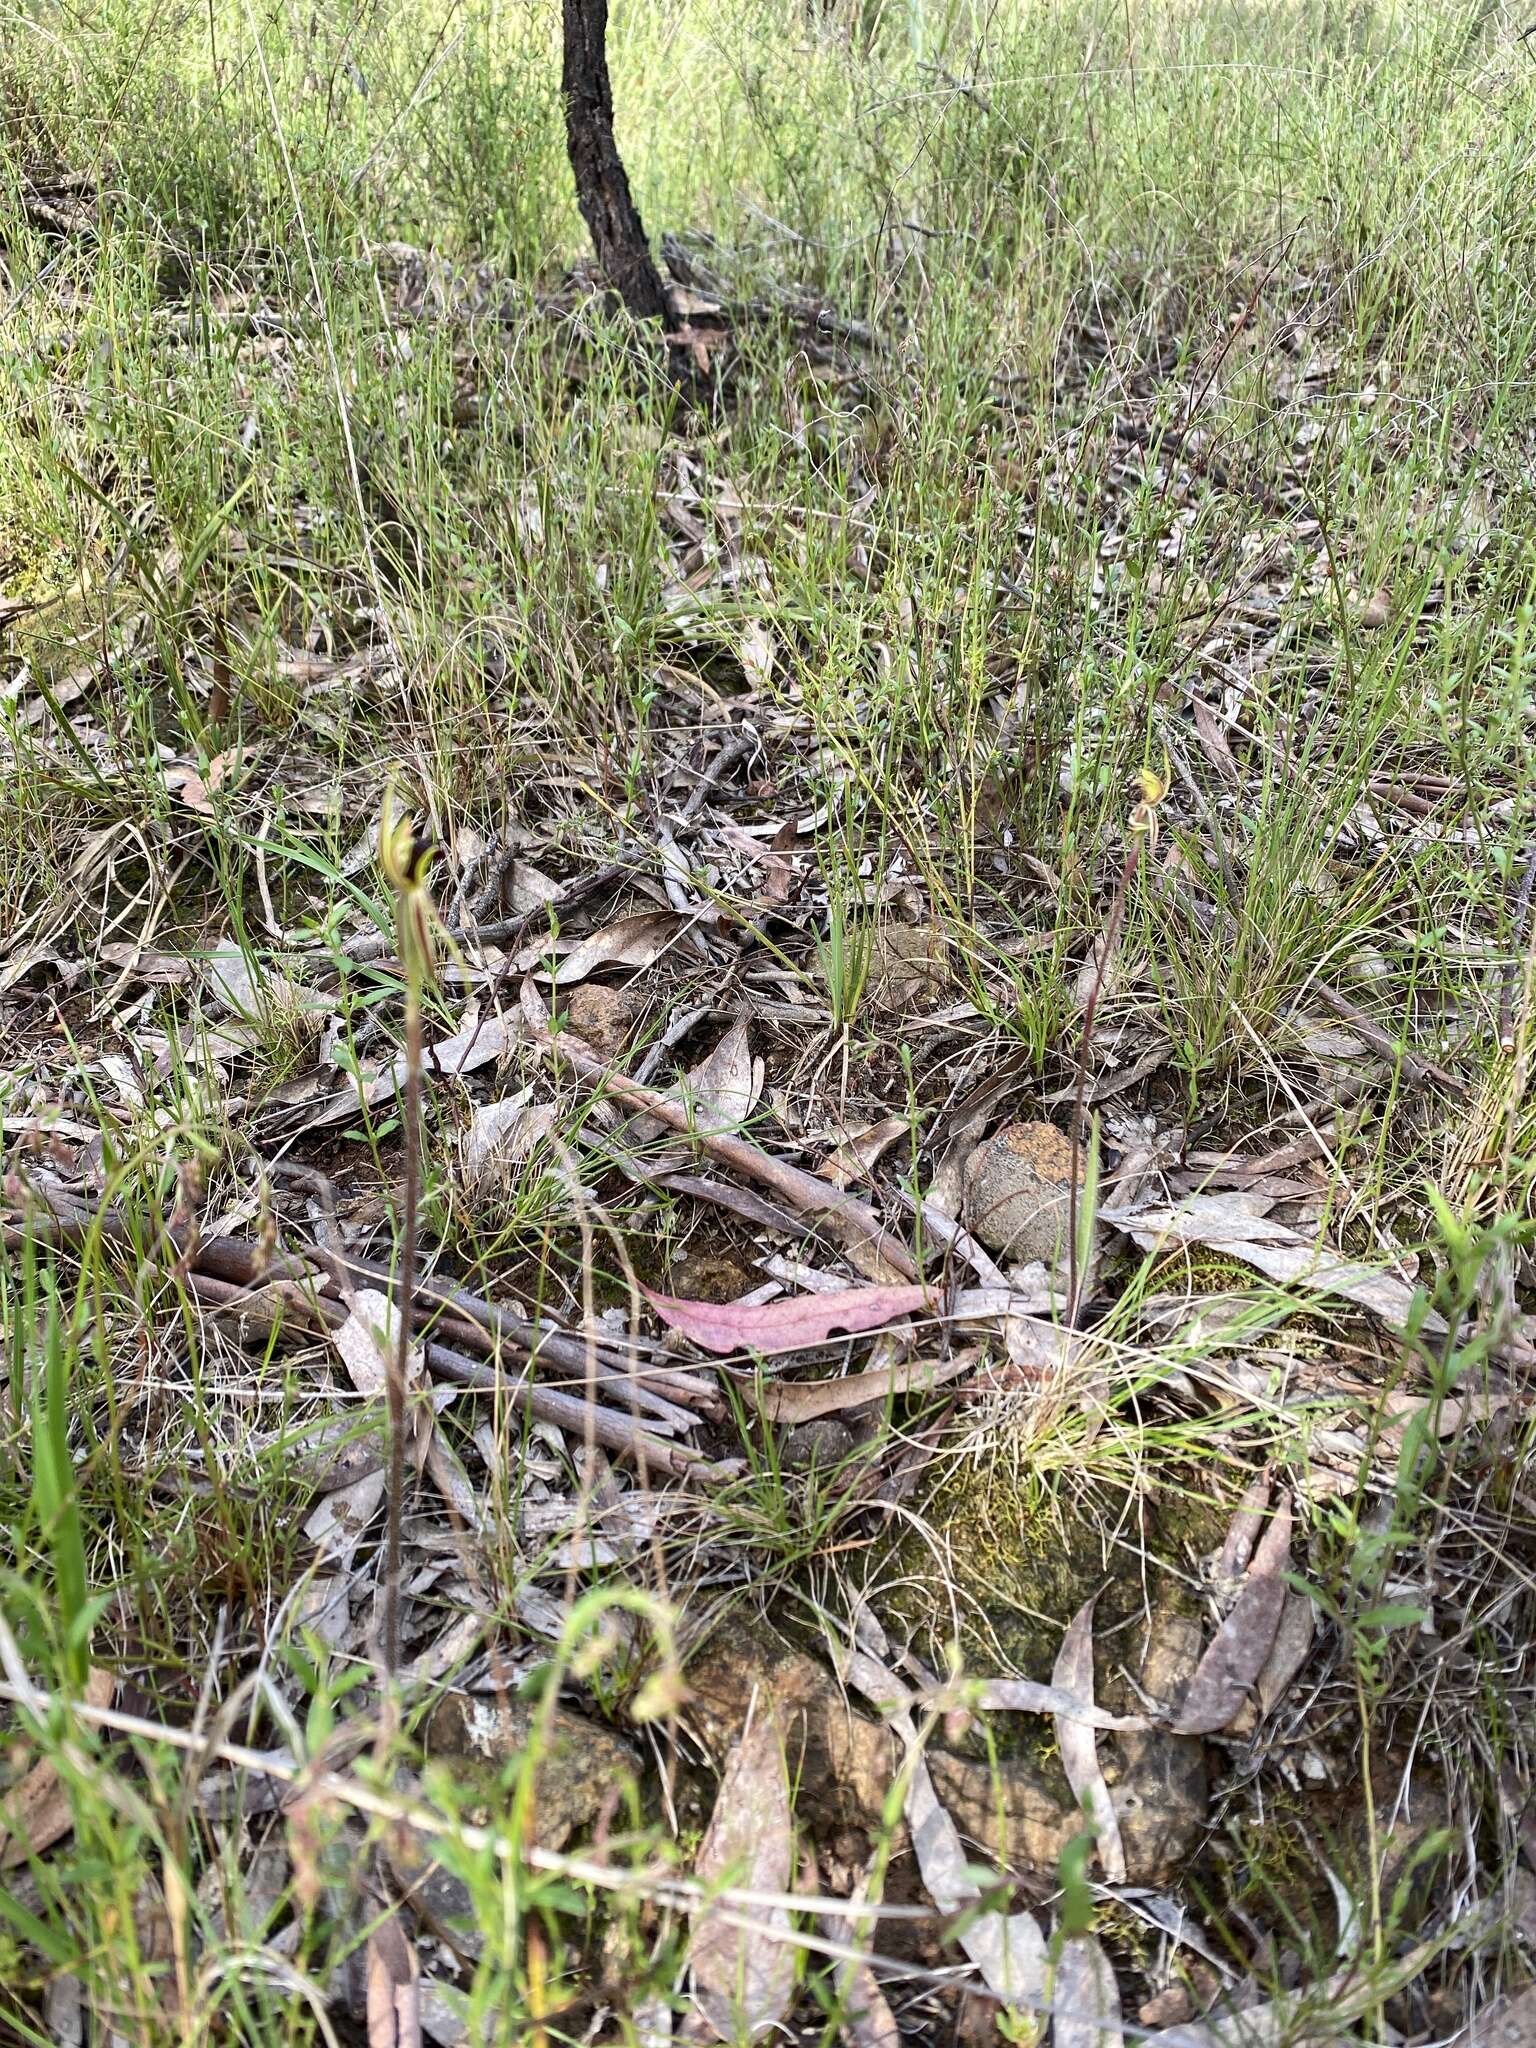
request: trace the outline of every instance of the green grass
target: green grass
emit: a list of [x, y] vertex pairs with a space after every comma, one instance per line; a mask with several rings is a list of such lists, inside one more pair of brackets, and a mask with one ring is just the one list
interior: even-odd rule
[[[85, 14], [32, 0], [0, 51], [0, 591], [0, 813], [0, 1102], [11, 1166], [46, 1164], [45, 1109], [94, 1134], [99, 1189], [124, 1210], [129, 1252], [14, 1232], [0, 1277], [8, 1384], [0, 1443], [3, 1610], [22, 1665], [49, 1693], [79, 1694], [94, 1658], [133, 1677], [145, 1721], [321, 1755], [370, 1674], [361, 1651], [333, 1658], [300, 1616], [308, 1553], [284, 1440], [327, 1406], [292, 1352], [244, 1351], [167, 1269], [160, 1226], [194, 1167], [207, 1211], [252, 1230], [320, 1031], [294, 986], [333, 988], [341, 1059], [385, 1061], [403, 1029], [399, 975], [345, 950], [392, 915], [370, 848], [390, 782], [444, 842], [439, 910], [472, 845], [521, 827], [533, 862], [565, 876], [646, 845], [687, 794], [674, 765], [750, 684], [759, 819], [817, 818], [794, 848], [796, 895], [765, 919], [739, 849], [695, 860], [694, 894], [764, 925], [753, 997], [776, 1003], [762, 1142], [904, 1115], [897, 1178], [926, 1186], [966, 1091], [1008, 1068], [1019, 1101], [1071, 1099], [1084, 969], [1122, 865], [1139, 769], [1170, 775], [1155, 855], [1140, 864], [1094, 1030], [1097, 1048], [1169, 1048], [1136, 1112], [1206, 1152], [1329, 1125], [1321, 1220], [1350, 1249], [1415, 1248], [1446, 1302], [1485, 1300], [1524, 1256], [1533, 1176], [1528, 961], [1516, 959], [1514, 1051], [1499, 1049], [1499, 1004], [1529, 844], [1536, 555], [1530, 173], [1536, 65], [1515, 13], [1489, 5], [971, 4], [807, 8], [786, 0], [619, 0], [611, 40], [621, 140], [651, 238], [675, 233], [744, 315], [692, 395], [584, 279], [547, 10], [516, 0], [281, 10], [109, 0]], [[197, 1807], [193, 1764], [143, 1733], [111, 1738], [58, 1704], [17, 1717], [18, 1748], [57, 1759], [75, 1827], [0, 1905], [0, 2027], [40, 2040], [46, 1983], [74, 1978], [132, 2041], [324, 2037], [332, 1970], [361, 1927], [338, 1885], [291, 1874], [243, 1930], [250, 1856]], [[1391, 1771], [1420, 1750], [1475, 1775], [1455, 1882], [1487, 1899], [1500, 1876], [1499, 1774], [1523, 1768], [1504, 1549], [1521, 1540], [1527, 1423], [1514, 1414], [1501, 1450], [1404, 1448], [1315, 1512], [1307, 1566], [1330, 1627], [1330, 1703], [1375, 1773], [1361, 1910], [1381, 1983], [1415, 1927], [1382, 1878]], [[1025, 1442], [1040, 1486], [1092, 1504], [1192, 1474], [1227, 1506], [1266, 1458], [1303, 1467], [1331, 1409], [1278, 1410], [1283, 1374], [1212, 1421], [1190, 1379], [1294, 1322], [1297, 1299], [1258, 1289], [1222, 1343], [1151, 1316], [1152, 1262], [1115, 1273], [1104, 1414], [987, 1405], [946, 1446]], [[431, 1101], [422, 1215], [475, 1285], [611, 1309], [711, 1234], [674, 1192], [615, 1173], [608, 1110], [563, 1084], [552, 1134], [494, 1203], [465, 1200], [453, 1103]], [[678, 1919], [490, 1848], [451, 1811], [447, 1848], [490, 1942], [468, 1995], [496, 2039], [527, 2039], [605, 1956], [605, 1985], [670, 1982]], [[880, 1584], [880, 1545], [821, 1470], [797, 1477], [737, 1412], [745, 1474], [643, 1552], [631, 1575], [688, 1613]], [[878, 926], [918, 904], [945, 932], [973, 1038], [922, 1058], [878, 1006]], [[497, 1417], [506, 1464], [487, 1483], [487, 1607], [523, 1681], [543, 1654], [519, 1629], [524, 1486], [587, 1484], [568, 1457]], [[1435, 1689], [1398, 1584], [1443, 1567], [1450, 1587], [1498, 1594], [1454, 1702]], [[391, 1099], [341, 1127], [324, 1170], [391, 1235], [400, 1112]], [[1363, 1084], [1336, 1103], [1325, 987], [1466, 1090], [1442, 1095], [1367, 1047]], [[742, 996], [682, 953], [658, 967], [638, 1053], [679, 1009]], [[220, 1050], [208, 955], [239, 951], [256, 989], [244, 1050]], [[420, 249], [446, 318], [401, 310], [397, 243]], [[1474, 1345], [1412, 1360], [1448, 1398], [1488, 1369]], [[651, 1811], [623, 1838], [633, 1862], [674, 1854], [673, 1818]], [[1267, 1858], [1246, 1836], [1222, 1897], [1263, 1895]], [[461, 1459], [483, 1457], [468, 1399], [443, 1424]], [[459, 1021], [458, 995], [428, 992], [428, 1043]], [[1286, 1931], [1322, 1981], [1332, 1933]], [[876, 345], [834, 346], [841, 321], [867, 322]], [[135, 1102], [98, 1063], [138, 1062]], [[390, 1794], [384, 1746], [360, 1780]]]

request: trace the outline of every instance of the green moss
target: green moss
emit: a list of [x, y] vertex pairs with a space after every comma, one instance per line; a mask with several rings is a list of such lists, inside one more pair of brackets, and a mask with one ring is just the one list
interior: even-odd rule
[[[1045, 1478], [1002, 1448], [946, 1468], [920, 1512], [894, 1545], [885, 1569], [882, 1613], [888, 1626], [912, 1640], [926, 1658], [943, 1668], [953, 1647], [970, 1675], [1012, 1675], [1048, 1683], [1066, 1626], [1085, 1601], [1095, 1597], [1096, 1686], [1108, 1698], [1139, 1645], [1131, 1633], [1150, 1605], [1188, 1613], [1197, 1603], [1190, 1560], [1220, 1545], [1228, 1510], [1170, 1482], [1152, 1495], [1100, 1482], [1090, 1492], [1074, 1493], [1056, 1474]], [[1031, 1756], [1047, 1764], [1056, 1748], [1050, 1723], [1019, 1717]]]

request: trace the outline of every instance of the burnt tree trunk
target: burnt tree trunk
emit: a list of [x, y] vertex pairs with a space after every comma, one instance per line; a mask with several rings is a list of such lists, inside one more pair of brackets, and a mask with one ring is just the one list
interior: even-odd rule
[[591, 235], [597, 261], [631, 313], [639, 318], [668, 319], [666, 296], [636, 208], [614, 136], [612, 92], [606, 58], [607, 0], [563, 0], [563, 53], [562, 80], [568, 152], [575, 179], [579, 208]]

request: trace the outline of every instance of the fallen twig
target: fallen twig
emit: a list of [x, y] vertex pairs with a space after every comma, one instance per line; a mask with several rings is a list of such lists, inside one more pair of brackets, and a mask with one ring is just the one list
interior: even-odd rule
[[629, 1108], [648, 1115], [683, 1134], [720, 1163], [770, 1189], [803, 1218], [815, 1219], [837, 1237], [872, 1278], [921, 1278], [912, 1253], [883, 1224], [870, 1206], [815, 1175], [774, 1157], [750, 1141], [732, 1134], [700, 1129], [697, 1108], [612, 1071], [586, 1043], [569, 1032], [552, 1033], [538, 993], [525, 983], [523, 1009], [538, 1042], [580, 1075]]
[[[190, 1292], [211, 1307], [241, 1315], [254, 1334], [302, 1337], [344, 1324], [348, 1310], [325, 1292], [332, 1278], [322, 1257], [314, 1264], [241, 1238], [219, 1237], [202, 1241], [182, 1277]], [[607, 1449], [644, 1460], [648, 1468], [681, 1477], [715, 1472], [699, 1451], [652, 1435], [628, 1415], [534, 1380], [527, 1371], [510, 1372], [493, 1345], [493, 1363], [476, 1361], [428, 1336], [425, 1346], [427, 1366], [456, 1384], [498, 1394], [513, 1411], [595, 1441]], [[18, 1248], [25, 1238], [62, 1248], [78, 1246], [95, 1230], [104, 1242], [138, 1255], [123, 1218], [111, 1210], [90, 1212], [70, 1194], [12, 1178], [5, 1185], [5, 1199], [18, 1209], [29, 1201], [48, 1213], [0, 1226], [0, 1243]], [[620, 1368], [603, 1374], [599, 1384], [620, 1387], [638, 1408], [644, 1397], [639, 1376]], [[670, 1427], [679, 1426], [677, 1409], [659, 1418]], [[419, 1331], [422, 1289], [411, 1322]], [[375, 1285], [380, 1276], [363, 1268], [361, 1275]]]

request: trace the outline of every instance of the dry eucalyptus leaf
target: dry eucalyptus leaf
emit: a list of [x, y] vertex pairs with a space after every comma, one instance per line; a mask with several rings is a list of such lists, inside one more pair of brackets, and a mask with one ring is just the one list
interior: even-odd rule
[[911, 1134], [911, 1123], [906, 1117], [890, 1116], [846, 1138], [842, 1145], [817, 1169], [818, 1173], [840, 1187], [846, 1188], [856, 1181], [866, 1180], [882, 1155], [893, 1144]]
[[[676, 940], [688, 921], [673, 910], [652, 910], [623, 918], [586, 937], [559, 961], [551, 977], [558, 987], [570, 987], [593, 973], [610, 967], [645, 968], [653, 964]], [[535, 947], [518, 959], [527, 958], [530, 969], [547, 972], [548, 949]]]
[[[1143, 1251], [1162, 1251], [1169, 1241], [1205, 1245], [1254, 1268], [1280, 1283], [1349, 1299], [1378, 1317], [1389, 1328], [1400, 1332], [1407, 1326], [1416, 1291], [1394, 1275], [1351, 1261], [1307, 1240], [1299, 1232], [1254, 1211], [1264, 1204], [1238, 1192], [1195, 1196], [1178, 1205], [1135, 1210], [1102, 1209], [1099, 1219], [1126, 1231]], [[1428, 1334], [1444, 1334], [1446, 1325], [1436, 1313], [1426, 1310], [1417, 1326]]]
[[[18, 1783], [0, 1797], [0, 1869], [11, 1869], [26, 1861], [30, 1855], [39, 1855], [70, 1832], [73, 1825], [73, 1811], [68, 1792], [51, 1758], [43, 1757], [27, 1771]], [[117, 1682], [113, 1673], [94, 1667], [88, 1674], [84, 1695], [85, 1704], [100, 1708], [111, 1706]]]
[[[841, 1679], [878, 1709], [906, 1748], [909, 1772], [904, 1809], [924, 1885], [941, 1914], [958, 1914], [979, 1898], [959, 1830], [938, 1799], [927, 1764], [919, 1751], [910, 1691], [871, 1652], [842, 1643], [836, 1659]], [[1027, 2007], [1038, 2006], [1045, 1990], [1048, 1958], [1043, 1934], [1031, 1914], [1021, 1912], [1007, 1917], [991, 1912], [971, 1922], [957, 1937], [968, 1956], [997, 1995]], [[884, 1638], [873, 1616], [865, 1612], [862, 1632], [884, 1644]], [[1035, 1689], [1060, 1698], [1051, 1688]]]
[[305, 1533], [315, 1545], [321, 1557], [338, 1564], [351, 1554], [381, 1506], [386, 1488], [386, 1474], [382, 1468], [369, 1473], [323, 1497], [304, 1522]]
[[[521, 1019], [498, 1014], [482, 1018], [476, 1005], [468, 1006], [462, 1024], [453, 1034], [425, 1048], [424, 1069], [429, 1078], [450, 1078], [467, 1074], [503, 1058], [509, 1049], [527, 1038]], [[377, 1106], [405, 1087], [409, 1061], [403, 1052], [384, 1067], [349, 1079], [346, 1088], [318, 1105], [306, 1121], [309, 1128], [322, 1128], [355, 1117], [361, 1105]]]
[[[776, 1715], [761, 1703], [727, 1759], [714, 1810], [695, 1862], [695, 1875], [704, 1884], [733, 1883], [749, 1890], [782, 1893], [789, 1889], [793, 1866], [792, 1820], [781, 1732]], [[773, 2027], [790, 2007], [795, 1989], [794, 1951], [781, 1937], [789, 1928], [789, 1915], [784, 1908], [752, 1908], [753, 1927], [734, 1924], [738, 1917], [720, 1902], [703, 1904], [696, 1915], [689, 1953], [697, 2009], [721, 2040], [751, 2039]]]
[[471, 1193], [481, 1192], [527, 1161], [555, 1125], [558, 1113], [555, 1103], [532, 1103], [530, 1087], [525, 1087], [505, 1099], [476, 1107], [470, 1128], [461, 1142], [461, 1159]]
[[1121, 2001], [1114, 1973], [1099, 1941], [1090, 1934], [1064, 1940], [1057, 1960], [1051, 1999], [1053, 2015], [1053, 2048], [1123, 2048]]
[[1271, 1713], [1285, 1696], [1311, 1650], [1315, 1629], [1315, 1620], [1312, 1600], [1306, 1594], [1289, 1591], [1270, 1652], [1256, 1682], [1257, 1703], [1261, 1715]]
[[713, 1127], [723, 1130], [737, 1129], [747, 1122], [761, 1094], [765, 1075], [764, 1061], [752, 1054], [745, 1020], [738, 1019], [725, 1033], [708, 1057], [688, 1073], [679, 1093], [710, 1118]]
[[981, 1710], [1014, 1711], [1056, 1716], [1057, 1720], [1070, 1720], [1087, 1727], [1127, 1733], [1145, 1732], [1151, 1724], [1145, 1715], [1117, 1715], [1080, 1698], [1076, 1692], [1057, 1685], [1045, 1685], [1024, 1679], [1004, 1678], [985, 1681], [966, 1689], [966, 1698]]
[[1287, 1496], [1258, 1545], [1243, 1591], [1201, 1658], [1172, 1731], [1177, 1734], [1194, 1735], [1214, 1733], [1227, 1725], [1242, 1707], [1270, 1656], [1288, 1594], [1283, 1574], [1288, 1565], [1291, 1513]]
[[[864, 1957], [840, 1963], [836, 1976], [837, 1993], [842, 2010], [841, 2024], [844, 2035], [853, 2048], [902, 2048], [902, 2035], [870, 1962]], [[846, 1922], [842, 1918], [824, 1914], [819, 1924], [825, 1938], [843, 1945], [866, 1946], [872, 1931], [871, 1922]], [[856, 1902], [864, 1900], [869, 1877], [867, 1870], [851, 1895]]]
[[[1126, 1871], [1124, 1851], [1114, 1806], [1098, 1760], [1094, 1728], [1075, 1716], [1057, 1715], [1056, 1729], [1062, 1766], [1073, 1793], [1086, 1808], [1095, 1831], [1095, 1847], [1107, 1883], [1125, 1883]], [[1096, 1598], [1091, 1598], [1081, 1606], [1066, 1628], [1053, 1668], [1052, 1684], [1091, 1711], [1094, 1706], [1093, 1619]]]
[[[364, 1289], [355, 1294], [347, 1321], [332, 1333], [332, 1339], [356, 1391], [369, 1397], [384, 1398], [387, 1392], [390, 1369], [385, 1353], [395, 1340], [393, 1303], [381, 1291]], [[411, 1357], [408, 1368], [420, 1372], [420, 1356]]]
[[738, 644], [738, 655], [746, 682], [754, 690], [766, 689], [771, 681], [775, 659], [775, 648], [772, 635], [762, 622], [754, 620], [745, 628]]
[[[369, 1398], [385, 1400], [398, 1344], [398, 1317], [393, 1303], [379, 1290], [357, 1290], [346, 1322], [330, 1334], [357, 1392]], [[423, 1464], [432, 1433], [433, 1412], [429, 1402], [421, 1398], [428, 1386], [422, 1347], [419, 1343], [410, 1345], [406, 1360], [407, 1423], [411, 1453], [418, 1473]]]
[[366, 1952], [366, 1992], [368, 2048], [421, 2048], [422, 2037], [419, 1986], [419, 1964], [414, 1943], [408, 1938], [398, 1913], [391, 1911], [375, 1925], [368, 1937]]
[[[968, 1871], [969, 1861], [959, 1831], [939, 1801], [925, 1761], [913, 1754], [904, 1810], [923, 1882], [936, 1907], [946, 1915], [959, 1914], [980, 1896]], [[1048, 1962], [1045, 1938], [1031, 1913], [1021, 1912], [1010, 1915], [987, 1913], [971, 1921], [959, 1934], [960, 1945], [981, 1973], [989, 1988], [1005, 2000], [1031, 2008], [1042, 2002], [1046, 1986]], [[900, 1717], [895, 1724], [905, 1740], [913, 1740], [910, 1717]]]
[[905, 1394], [928, 1391], [973, 1369], [980, 1354], [972, 1349], [945, 1360], [898, 1360], [887, 1366], [858, 1374], [825, 1380], [771, 1382], [751, 1391], [766, 1419], [782, 1425], [796, 1425]]
[[1536, 2048], [1536, 1986], [1529, 1986], [1520, 1992], [1501, 1996], [1488, 2003], [1463, 2030], [1452, 2038], [1451, 2048]]
[[1256, 1540], [1263, 1525], [1270, 1494], [1270, 1482], [1267, 1470], [1246, 1487], [1230, 1523], [1214, 1571], [1217, 1587], [1224, 1587], [1240, 1580], [1250, 1561]]

